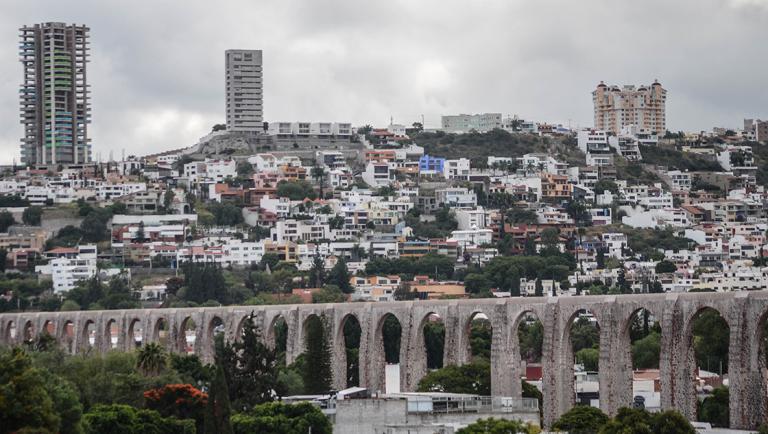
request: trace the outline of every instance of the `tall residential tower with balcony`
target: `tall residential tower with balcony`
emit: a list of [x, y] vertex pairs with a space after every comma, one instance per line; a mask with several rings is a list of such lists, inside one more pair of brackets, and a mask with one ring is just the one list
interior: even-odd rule
[[21, 162], [30, 165], [69, 164], [83, 164], [91, 161], [91, 146], [87, 128], [90, 121], [89, 87], [86, 72], [89, 55], [89, 27], [51, 22], [20, 28], [20, 60], [23, 66], [24, 76], [20, 91], [21, 122], [24, 126], [24, 136], [21, 140]]
[[263, 132], [262, 79], [262, 50], [226, 50], [225, 54], [226, 64], [226, 130], [231, 131]]
[[666, 130], [665, 109], [666, 91], [658, 81], [654, 81], [653, 85], [636, 87], [631, 85], [626, 85], [621, 88], [617, 86], [608, 86], [601, 81], [596, 90], [592, 92], [594, 108], [594, 128], [618, 135], [624, 127], [632, 125], [642, 130], [653, 132], [660, 136], [664, 135]]

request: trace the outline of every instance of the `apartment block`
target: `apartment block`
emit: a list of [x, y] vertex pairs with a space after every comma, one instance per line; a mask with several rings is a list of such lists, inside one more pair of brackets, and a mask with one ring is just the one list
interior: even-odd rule
[[91, 161], [91, 146], [87, 128], [90, 121], [89, 87], [86, 72], [89, 55], [89, 27], [51, 22], [21, 27], [19, 53], [23, 69], [23, 81], [19, 90], [21, 122], [24, 126], [24, 136], [21, 140], [21, 162], [30, 165], [83, 164]]
[[627, 85], [620, 87], [615, 85], [609, 86], [601, 81], [596, 90], [592, 92], [594, 108], [594, 129], [603, 130], [618, 135], [624, 127], [633, 125], [645, 130], [661, 135], [665, 134], [666, 128], [665, 110], [666, 96], [667, 92], [657, 80], [649, 86], [642, 85], [638, 87]]
[[448, 133], [468, 133], [473, 130], [481, 133], [490, 131], [497, 128], [502, 128], [502, 115], [499, 113], [484, 113], [482, 114], [471, 114], [445, 115], [441, 116], [441, 124], [442, 130]]
[[228, 131], [263, 132], [263, 103], [262, 50], [227, 50], [225, 54], [226, 86], [226, 127]]

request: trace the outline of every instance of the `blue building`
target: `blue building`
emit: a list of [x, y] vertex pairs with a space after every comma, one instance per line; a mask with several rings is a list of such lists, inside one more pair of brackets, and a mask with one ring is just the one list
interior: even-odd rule
[[443, 173], [446, 160], [445, 158], [435, 157], [425, 154], [420, 158], [419, 163], [419, 167], [420, 173]]

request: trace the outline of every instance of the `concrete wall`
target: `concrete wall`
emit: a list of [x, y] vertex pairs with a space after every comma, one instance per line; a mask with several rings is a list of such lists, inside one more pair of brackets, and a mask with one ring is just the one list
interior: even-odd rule
[[[768, 291], [696, 293], [546, 298], [523, 298], [269, 306], [236, 306], [209, 308], [21, 313], [0, 315], [0, 342], [17, 345], [26, 337], [35, 336], [49, 323], [60, 342], [75, 353], [89, 349], [87, 329], [95, 328], [95, 351], [109, 351], [109, 326], [113, 321], [118, 330], [118, 350], [133, 349], [133, 333], [140, 325], [143, 342], [158, 341], [160, 320], [166, 322], [169, 335], [166, 345], [169, 351], [182, 351], [184, 338], [183, 324], [191, 318], [197, 326], [195, 352], [209, 362], [213, 353], [213, 326], [220, 320], [226, 327], [226, 337], [231, 340], [239, 336], [243, 321], [252, 311], [267, 343], [274, 343], [274, 323], [281, 316], [288, 325], [287, 362], [291, 363], [304, 349], [304, 326], [311, 315], [324, 316], [327, 326], [327, 336], [333, 352], [334, 387], [343, 389], [346, 365], [343, 337], [344, 322], [351, 316], [356, 317], [361, 327], [360, 362], [360, 385], [375, 391], [384, 389], [385, 367], [381, 328], [386, 315], [395, 315], [402, 327], [400, 355], [400, 383], [402, 391], [413, 391], [427, 370], [422, 328], [430, 313], [437, 313], [445, 324], [445, 364], [463, 364], [469, 362], [469, 324], [474, 315], [481, 313], [488, 317], [493, 327], [491, 366], [493, 396], [519, 397], [521, 369], [517, 327], [527, 314], [535, 314], [544, 324], [543, 365], [544, 422], [547, 427], [574, 404], [573, 356], [570, 341], [570, 326], [580, 310], [585, 309], [594, 314], [600, 325], [600, 404], [609, 415], [632, 402], [632, 377], [629, 328], [634, 313], [643, 308], [648, 309], [661, 323], [662, 333], [660, 369], [662, 408], [680, 410], [687, 417], [694, 418], [696, 413], [695, 372], [691, 325], [696, 314], [706, 307], [716, 309], [728, 323], [731, 331], [729, 361], [731, 425], [736, 428], [754, 428], [767, 420], [765, 358], [761, 356], [762, 329], [768, 310]], [[16, 328], [15, 338], [10, 337], [12, 328]]]

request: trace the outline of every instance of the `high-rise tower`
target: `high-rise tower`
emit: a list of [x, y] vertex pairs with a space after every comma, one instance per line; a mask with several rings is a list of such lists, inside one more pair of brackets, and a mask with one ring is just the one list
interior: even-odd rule
[[89, 56], [88, 27], [61, 23], [46, 23], [21, 27], [19, 53], [21, 62], [24, 67], [24, 80], [19, 91], [21, 102], [21, 122], [24, 126], [24, 136], [21, 140], [21, 161], [30, 165], [84, 163], [91, 161], [91, 145], [88, 136], [88, 125], [91, 121], [89, 94], [86, 71]]
[[262, 80], [262, 50], [226, 50], [225, 54], [226, 86], [226, 128], [230, 131], [263, 131]]
[[90, 122], [89, 88], [86, 71], [89, 55], [89, 28], [85, 26], [69, 25], [62, 23], [44, 23], [20, 28], [20, 60], [23, 65], [24, 77], [20, 90], [21, 121], [25, 129], [21, 147], [21, 162], [31, 165], [64, 164], [81, 164], [91, 161], [91, 147], [86, 128]]
[[657, 80], [649, 86], [643, 85], [638, 88], [628, 85], [621, 88], [617, 86], [608, 86], [601, 81], [596, 90], [592, 92], [594, 108], [594, 127], [597, 129], [619, 134], [623, 128], [632, 125], [645, 131], [653, 132], [662, 136], [666, 130], [665, 105], [667, 92]]

